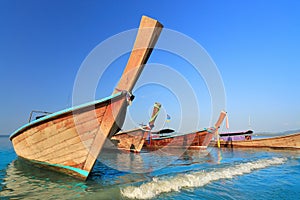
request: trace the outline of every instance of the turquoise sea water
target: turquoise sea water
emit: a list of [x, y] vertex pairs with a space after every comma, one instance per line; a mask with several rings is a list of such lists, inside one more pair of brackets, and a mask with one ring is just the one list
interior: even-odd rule
[[111, 151], [103, 151], [99, 158], [89, 179], [85, 182], [54, 172], [39, 168], [17, 157], [10, 142], [8, 137], [0, 137], [0, 199], [127, 199], [248, 199], [294, 199], [300, 199], [300, 151], [262, 149], [258, 150], [248, 149], [224, 149], [210, 148], [206, 150], [180, 151], [169, 152], [163, 150], [152, 153], [144, 152], [140, 154], [126, 153]]

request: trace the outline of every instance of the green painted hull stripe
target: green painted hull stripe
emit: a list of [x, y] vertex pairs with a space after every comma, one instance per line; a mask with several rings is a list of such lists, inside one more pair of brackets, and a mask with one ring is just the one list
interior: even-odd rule
[[52, 166], [56, 167], [61, 168], [67, 169], [73, 171], [86, 177], [88, 176], [89, 172], [81, 169], [76, 168], [69, 166], [67, 166], [59, 164], [52, 164], [44, 162], [37, 161], [33, 160], [30, 160], [31, 162], [43, 165]]

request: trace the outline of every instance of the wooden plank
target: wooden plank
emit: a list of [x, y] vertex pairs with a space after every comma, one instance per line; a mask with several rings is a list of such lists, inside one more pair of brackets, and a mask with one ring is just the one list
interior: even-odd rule
[[[55, 133], [56, 129], [49, 129], [46, 133], [42, 132], [41, 134], [43, 134], [43, 138], [42, 136], [39, 141], [33, 140], [33, 138], [24, 140], [25, 143], [27, 143], [27, 147], [26, 144], [18, 144], [25, 147], [23, 149], [30, 147], [38, 148], [40, 147], [45, 149], [58, 143], [65, 140], [75, 137], [79, 136], [77, 135], [75, 127], [73, 127], [66, 130], [61, 131], [60, 133], [58, 130], [56, 135]], [[34, 150], [37, 151], [39, 150]]]
[[77, 158], [81, 158], [81, 161], [76, 163], [81, 163], [85, 161], [86, 156], [88, 152], [84, 147], [84, 149], [80, 149], [83, 146], [79, 146], [79, 149], [77, 149], [77, 150], [73, 148], [71, 149], [66, 149], [66, 152], [61, 152], [63, 151], [57, 152], [60, 154], [57, 157], [53, 156], [45, 160], [46, 162], [51, 163], [55, 163], [53, 164], [59, 163], [57, 164], [62, 163], [62, 164], [68, 162], [66, 161], [71, 161], [76, 159]]
[[85, 155], [81, 157], [79, 157], [79, 156], [75, 158], [75, 157], [70, 160], [63, 161], [62, 164], [68, 166], [74, 167], [82, 169], [84, 165], [86, 157], [86, 155]]
[[[105, 110], [106, 110], [106, 107], [98, 108], [95, 110], [89, 110], [88, 112], [82, 113], [77, 113], [71, 114], [71, 113], [66, 117], [60, 120], [58, 119], [55, 120], [55, 123], [50, 122], [37, 126], [38, 131], [40, 126], [44, 127], [38, 133], [38, 135], [36, 141], [42, 140], [51, 136], [46, 133], [52, 134], [53, 130], [57, 130], [57, 133], [60, 133], [70, 128], [74, 128], [74, 119], [77, 125], [75, 126], [80, 127], [81, 124], [92, 121], [96, 123], [95, 124], [94, 126], [98, 126], [101, 124], [97, 123], [103, 118]], [[35, 136], [33, 134], [37, 133], [35, 128], [24, 132], [20, 137], [16, 138], [15, 143], [16, 144], [21, 141], [25, 139], [29, 140], [33, 140], [32, 143], [33, 145], [35, 140], [30, 138]], [[84, 133], [84, 131], [82, 132], [78, 132], [80, 133]], [[97, 120], [95, 119], [100, 118]]]
[[[40, 160], [46, 160], [48, 156], [52, 154], [56, 155], [56, 151], [64, 150], [67, 146], [73, 146], [79, 143], [83, 143], [82, 142], [79, 137], [74, 137], [76, 138], [71, 138], [62, 142], [61, 142], [56, 145], [46, 149], [41, 152], [33, 154], [35, 155], [35, 158], [33, 159]], [[30, 157], [33, 155], [29, 155]]]
[[[74, 138], [78, 138], [77, 140], [81, 142], [83, 142], [83, 140], [85, 137], [78, 136], [75, 128], [74, 127], [72, 128], [64, 131], [59, 134], [53, 135], [46, 139], [34, 144], [35, 145], [27, 144], [19, 144], [16, 146], [21, 146], [21, 148], [19, 149], [22, 153], [21, 155], [25, 156], [30, 156], [34, 154], [38, 153], [42, 150], [43, 151], [47, 150], [49, 148], [56, 148], [56, 146], [61, 144], [62, 143], [66, 142], [70, 139]], [[25, 149], [29, 149], [29, 152], [27, 155], [26, 153], [28, 150]], [[91, 132], [89, 133], [93, 133], [93, 134], [95, 133]], [[27, 142], [27, 140], [24, 141]]]
[[[47, 143], [48, 145], [52, 145], [54, 146], [62, 141], [68, 140], [68, 139], [72, 137], [77, 137], [78, 133], [83, 135], [83, 134], [87, 133], [88, 134], [99, 127], [98, 120], [95, 120], [93, 118], [89, 118], [94, 120], [89, 121], [86, 121], [86, 120], [82, 123], [76, 123], [76, 128], [74, 124], [72, 125], [68, 125], [60, 127], [61, 129], [57, 130], [56, 127], [52, 126], [47, 128], [42, 131], [41, 130], [41, 134], [35, 135], [31, 135], [31, 137], [27, 138], [25, 144], [19, 144], [24, 147], [22, 148], [24, 149], [28, 147], [29, 146], [35, 146], [36, 144], [36, 147], [43, 146], [47, 149]], [[50, 144], [49, 141], [54, 139], [55, 143], [56, 144]], [[40, 150], [37, 149], [30, 152], [34, 153]], [[83, 139], [87, 136], [81, 137], [83, 136], [79, 135], [81, 139]], [[64, 124], [68, 124], [70, 123], [65, 123], [61, 122]], [[26, 133], [25, 133], [21, 135], [26, 135]], [[91, 135], [95, 137], [95, 134]]]
[[75, 131], [74, 127], [65, 131], [60, 134], [55, 135], [51, 135], [47, 138], [42, 138], [44, 139], [40, 141], [35, 143], [32, 143], [31, 140], [25, 140], [22, 142], [15, 145], [19, 150], [21, 152], [17, 152], [17, 154], [23, 157], [28, 158], [25, 156], [29, 156], [39, 152], [47, 149], [58, 144], [62, 141], [64, 141], [73, 138], [78, 137]]
[[[38, 133], [45, 128], [49, 126], [49, 121], [45, 121], [45, 122], [41, 124], [37, 124], [36, 126], [32, 127], [28, 130], [24, 130], [22, 134], [19, 136], [18, 134], [18, 137], [14, 138], [13, 138], [15, 143], [18, 143], [19, 141], [25, 139], [23, 138], [27, 138], [36, 133]], [[50, 124], [55, 124], [61, 121], [67, 120], [65, 119], [68, 118], [70, 114], [65, 114], [67, 115], [64, 115], [59, 118], [53, 119], [53, 121], [50, 121]], [[26, 131], [26, 135], [22, 135], [25, 133]]]

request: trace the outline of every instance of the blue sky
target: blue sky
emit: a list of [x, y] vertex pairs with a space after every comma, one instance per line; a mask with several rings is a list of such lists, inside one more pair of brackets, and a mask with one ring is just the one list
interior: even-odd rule
[[[22, 1], [1, 0], [0, 5], [0, 78], [1, 105], [0, 118], [0, 134], [9, 134], [27, 121], [31, 110], [37, 110], [58, 111], [71, 105], [72, 91], [77, 72], [85, 58], [99, 43], [112, 36], [126, 30], [137, 28], [142, 15], [147, 15], [160, 21], [166, 28], [178, 31], [190, 37], [204, 47], [217, 66], [223, 81], [226, 93], [226, 108], [228, 112], [231, 131], [248, 129], [248, 119], [251, 115], [251, 127], [256, 131], [280, 131], [300, 128], [299, 84], [300, 64], [299, 56], [300, 48], [300, 1], [262, 1], [258, 0], [244, 1], [136, 1]], [[146, 123], [153, 103], [159, 100], [163, 105], [165, 110], [159, 119], [159, 123], [163, 123], [165, 114], [169, 112], [172, 118], [169, 126], [177, 128], [179, 122], [177, 117], [180, 113], [175, 96], [155, 85], [139, 88], [136, 92], [137, 99], [129, 109], [134, 121]], [[193, 71], [184, 70], [190, 65], [183, 60], [161, 51], [154, 51], [149, 61], [151, 63], [159, 63], [175, 69], [188, 79], [197, 92], [197, 98], [201, 99], [200, 104], [201, 117], [199, 128], [210, 126], [210, 96], [203, 81], [194, 80]], [[111, 81], [107, 84], [100, 83], [95, 97], [100, 98], [110, 94], [121, 72], [122, 68], [112, 68], [104, 74]], [[128, 55], [124, 55], [111, 66], [125, 66]], [[188, 119], [181, 122], [187, 125], [195, 119]], [[194, 107], [190, 105], [191, 113]]]

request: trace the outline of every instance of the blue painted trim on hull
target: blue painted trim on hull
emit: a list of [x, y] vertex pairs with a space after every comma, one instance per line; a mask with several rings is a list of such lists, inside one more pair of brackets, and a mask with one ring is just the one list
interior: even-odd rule
[[59, 164], [53, 164], [45, 162], [38, 161], [34, 160], [28, 160], [34, 163], [38, 163], [36, 164], [51, 166], [61, 168], [67, 169], [75, 172], [82, 175], [82, 176], [87, 177], [89, 174], [89, 172], [81, 169], [76, 168], [69, 166], [67, 166]]
[[126, 91], [122, 91], [112, 95], [96, 101], [90, 102], [73, 107], [62, 110], [51, 114], [33, 121], [24, 125], [12, 133], [9, 138], [10, 138], [11, 141], [14, 136], [15, 136], [21, 131], [35, 124], [40, 122], [66, 113], [71, 112], [87, 107], [101, 103], [118, 97], [124, 95], [128, 93]]

